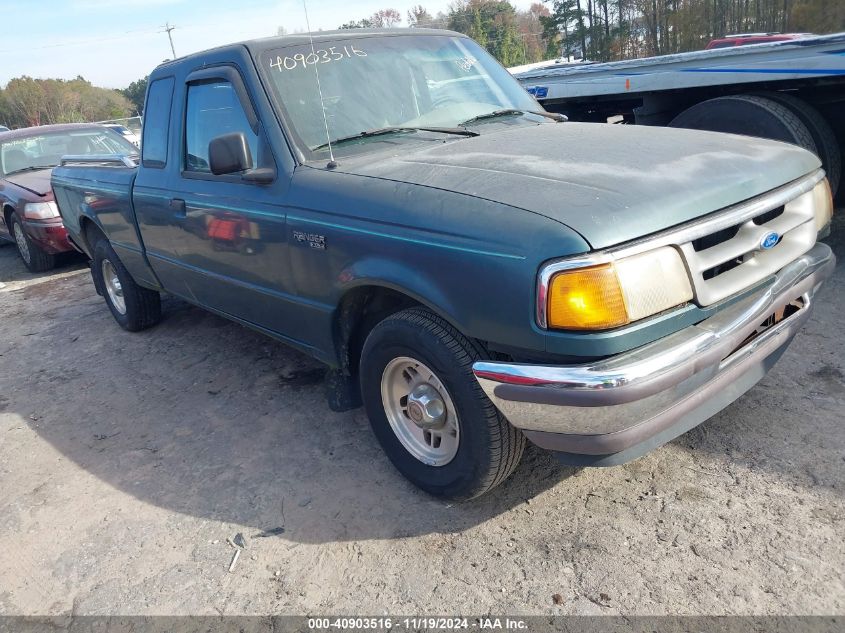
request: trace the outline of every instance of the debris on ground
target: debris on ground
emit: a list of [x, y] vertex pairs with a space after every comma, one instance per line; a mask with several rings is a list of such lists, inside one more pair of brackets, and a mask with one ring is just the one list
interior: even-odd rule
[[253, 538], [265, 538], [273, 536], [278, 536], [285, 533], [285, 528], [280, 526], [269, 529], [263, 531], [253, 535]]
[[237, 564], [240, 554], [241, 549], [236, 549], [231, 561], [228, 571], [231, 573], [233, 572]]

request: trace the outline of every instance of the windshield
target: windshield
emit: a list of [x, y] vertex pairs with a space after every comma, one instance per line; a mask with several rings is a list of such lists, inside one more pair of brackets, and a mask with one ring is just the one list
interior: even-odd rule
[[[411, 128], [428, 127], [452, 128], [481, 115], [503, 109], [540, 110], [536, 101], [483, 49], [467, 37], [402, 35], [396, 36], [354, 38], [315, 42], [313, 54], [309, 44], [289, 46], [264, 52], [260, 62], [290, 127], [300, 144], [312, 152], [327, 144], [326, 125], [319, 107], [320, 101], [315, 68], [318, 72], [330, 139], [341, 139], [367, 131], [393, 127]], [[385, 135], [365, 137], [367, 142], [385, 140]], [[388, 137], [406, 139], [416, 135], [398, 134]]]
[[114, 154], [137, 155], [138, 149], [118, 134], [107, 128], [84, 128], [70, 131], [39, 133], [35, 129], [31, 136], [19, 137], [0, 143], [0, 175], [4, 176], [17, 172], [41, 168], [55, 167], [64, 155], [83, 155]]

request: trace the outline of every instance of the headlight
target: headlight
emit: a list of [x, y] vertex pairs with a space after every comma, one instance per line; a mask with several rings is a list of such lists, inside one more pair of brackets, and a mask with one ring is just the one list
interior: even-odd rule
[[833, 201], [832, 192], [827, 178], [823, 178], [812, 190], [812, 201], [816, 228], [819, 232], [828, 226], [832, 219], [833, 211]]
[[59, 211], [55, 202], [51, 201], [49, 202], [29, 203], [24, 206], [24, 217], [28, 219], [33, 219], [40, 220], [51, 219], [60, 217]]
[[539, 325], [557, 329], [580, 330], [600, 330], [621, 326], [658, 313], [691, 300], [693, 295], [688, 275], [678, 252], [673, 247], [664, 247], [628, 257], [603, 263], [554, 271], [554, 263], [541, 274], [538, 313]]

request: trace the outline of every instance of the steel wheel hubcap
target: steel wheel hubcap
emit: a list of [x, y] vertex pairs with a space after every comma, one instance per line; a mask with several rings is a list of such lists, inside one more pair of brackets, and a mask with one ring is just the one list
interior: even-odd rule
[[384, 410], [393, 431], [405, 449], [421, 462], [431, 466], [442, 466], [448, 464], [457, 454], [460, 439], [459, 420], [451, 397], [443, 384], [433, 371], [420, 361], [409, 357], [398, 357], [389, 362], [382, 375], [381, 391]]
[[117, 275], [115, 268], [109, 260], [104, 259], [102, 263], [102, 275], [106, 291], [111, 302], [115, 309], [122, 315], [126, 313], [126, 308], [124, 296], [121, 283]]
[[22, 229], [19, 223], [15, 220], [14, 225], [14, 237], [20, 254], [24, 260], [28, 263], [30, 262], [30, 253], [27, 241]]

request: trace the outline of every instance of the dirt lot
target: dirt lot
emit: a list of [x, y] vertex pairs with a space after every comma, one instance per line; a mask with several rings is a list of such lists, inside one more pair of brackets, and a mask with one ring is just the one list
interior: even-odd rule
[[[162, 324], [135, 336], [119, 329], [93, 288], [83, 263], [72, 262], [50, 275], [27, 275], [10, 245], [0, 253], [0, 614], [263, 614], [267, 613], [450, 614], [460, 613], [845, 614], [845, 342], [845, 266], [841, 265], [819, 299], [814, 317], [773, 372], [746, 396], [711, 421], [646, 457], [620, 468], [584, 470], [563, 468], [542, 451], [530, 448], [516, 474], [492, 495], [464, 505], [447, 505], [415, 490], [395, 472], [380, 451], [361, 412], [332, 414], [323, 401], [320, 369], [307, 358], [257, 334], [175, 300], [167, 300]], [[242, 532], [248, 543], [233, 573], [228, 571], [234, 550], [226, 540]], [[845, 221], [840, 213], [832, 240], [845, 263]]]

